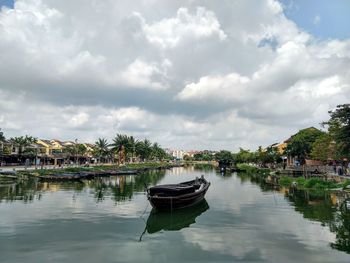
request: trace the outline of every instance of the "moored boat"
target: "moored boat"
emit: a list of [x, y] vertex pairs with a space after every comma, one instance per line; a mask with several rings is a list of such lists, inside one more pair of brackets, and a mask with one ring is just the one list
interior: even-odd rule
[[210, 183], [203, 176], [200, 178], [196, 178], [195, 180], [184, 182], [177, 184], [171, 184], [154, 186], [147, 189], [147, 195], [148, 199], [153, 207], [158, 210], [173, 210], [190, 206], [196, 204], [204, 199], [204, 197], [210, 185]]

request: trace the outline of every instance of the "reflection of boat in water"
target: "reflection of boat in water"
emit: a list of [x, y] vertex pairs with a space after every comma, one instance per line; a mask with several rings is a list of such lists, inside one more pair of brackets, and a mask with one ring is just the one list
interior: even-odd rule
[[204, 199], [205, 194], [211, 184], [202, 176], [201, 178], [197, 178], [194, 180], [177, 184], [160, 185], [148, 188], [147, 193], [148, 199], [153, 207], [159, 210], [172, 210], [187, 207], [195, 204], [199, 202]]
[[171, 212], [160, 212], [153, 209], [150, 214], [147, 221], [147, 232], [151, 234], [163, 230], [170, 231], [179, 230], [188, 227], [192, 224], [196, 222], [196, 218], [204, 212], [209, 209], [209, 206], [205, 199], [199, 203], [193, 206]]
[[159, 211], [153, 208], [147, 220], [145, 229], [141, 235], [139, 241], [141, 241], [142, 237], [147, 230], [147, 233], [152, 234], [163, 230], [166, 231], [177, 231], [188, 227], [196, 222], [196, 218], [209, 209], [209, 206], [205, 199], [190, 207], [187, 207], [179, 210], [175, 210], [170, 212]]

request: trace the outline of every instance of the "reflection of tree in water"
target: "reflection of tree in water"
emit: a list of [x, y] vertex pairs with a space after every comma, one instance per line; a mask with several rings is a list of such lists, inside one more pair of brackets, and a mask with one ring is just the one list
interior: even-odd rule
[[99, 178], [89, 181], [88, 185], [94, 192], [94, 196], [98, 203], [102, 201], [107, 197], [111, 197], [116, 202], [128, 200], [132, 198], [134, 192], [144, 192], [148, 186], [157, 184], [165, 175], [164, 169], [159, 171], [152, 171], [136, 175], [118, 176]]
[[328, 226], [331, 232], [335, 233], [336, 237], [335, 242], [330, 244], [332, 248], [349, 253], [350, 253], [350, 211], [346, 209], [345, 204], [344, 196], [336, 196], [333, 194], [328, 194], [324, 192], [296, 191], [288, 195], [288, 199], [292, 201], [295, 206], [295, 210], [303, 214], [304, 217], [313, 220], [321, 222], [323, 226]]
[[294, 204], [295, 210], [303, 214], [304, 218], [310, 219], [316, 221], [322, 222], [322, 225], [326, 225], [333, 221], [334, 221], [335, 215], [337, 208], [332, 202], [330, 195], [325, 193], [324, 191], [309, 191], [295, 190], [291, 191], [286, 195], [289, 201], [290, 201]]
[[336, 213], [334, 221], [330, 222], [330, 227], [331, 231], [336, 233], [336, 240], [335, 242], [331, 244], [331, 247], [345, 252], [350, 253], [350, 210], [346, 211], [346, 210], [347, 209], [343, 208], [338, 212]]
[[[291, 202], [295, 210], [303, 215], [304, 218], [311, 220], [320, 222], [324, 226], [328, 226], [331, 232], [335, 233], [336, 237], [335, 242], [330, 244], [331, 247], [338, 250], [343, 251], [350, 254], [350, 210], [346, 210], [345, 201], [349, 198], [349, 194], [343, 193], [331, 193], [323, 191], [311, 191], [286, 189], [285, 194], [286, 198]], [[243, 173], [239, 173], [238, 177], [244, 182], [248, 180], [253, 183], [259, 185], [262, 191], [271, 191], [276, 190], [274, 187], [267, 183], [258, 176], [250, 175]]]
[[21, 200], [26, 203], [29, 202], [33, 201], [36, 196], [39, 200], [41, 198], [40, 191], [38, 188], [38, 185], [36, 180], [27, 180], [25, 181], [19, 181], [15, 183], [8, 185], [1, 185], [0, 190], [0, 202], [4, 201], [13, 202], [11, 201]]
[[40, 200], [44, 192], [52, 191], [65, 190], [73, 190], [76, 192], [80, 192], [84, 187], [84, 183], [74, 182], [64, 182], [60, 183], [56, 182], [40, 182], [36, 179], [33, 178], [28, 180], [17, 181], [10, 185], [0, 185], [0, 202], [5, 201], [11, 202], [19, 200], [25, 202], [25, 203], [34, 201], [35, 199]]
[[0, 202], [5, 201], [10, 202], [19, 200], [25, 202], [30, 202], [41, 199], [44, 192], [53, 192], [61, 190], [69, 191], [73, 191], [75, 195], [89, 187], [97, 201], [100, 202], [104, 200], [106, 196], [110, 196], [113, 200], [117, 202], [131, 199], [133, 195], [134, 191], [139, 192], [143, 192], [146, 186], [157, 184], [165, 175], [165, 170], [160, 171], [152, 171], [138, 175], [122, 176], [117, 176], [101, 178], [96, 178], [92, 180], [81, 182], [41, 182], [36, 179], [32, 179], [14, 182], [13, 184], [4, 185], [0, 185]]
[[194, 164], [194, 166], [193, 166], [195, 170], [199, 170], [207, 172], [209, 172], [215, 169], [215, 166], [211, 165], [213, 164], [207, 163], [196, 163], [198, 164]]

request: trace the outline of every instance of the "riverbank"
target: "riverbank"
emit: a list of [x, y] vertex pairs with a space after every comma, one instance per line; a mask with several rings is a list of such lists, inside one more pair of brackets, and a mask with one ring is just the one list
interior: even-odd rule
[[147, 171], [152, 170], [169, 169], [175, 167], [182, 166], [182, 163], [155, 162], [151, 162], [147, 163], [129, 163], [124, 165], [108, 164], [103, 164], [91, 166], [67, 167], [57, 167], [45, 169], [40, 169], [39, 167], [35, 169], [31, 169], [15, 171], [2, 176], [4, 177], [14, 179], [24, 179], [30, 177], [37, 177], [43, 179], [70, 179], [89, 178], [98, 176], [119, 175], [132, 174], [136, 174]]
[[318, 190], [343, 190], [350, 191], [349, 187], [350, 185], [350, 178], [346, 178], [337, 176], [310, 177], [306, 178], [302, 176], [297, 177], [289, 175], [283, 175], [279, 174], [278, 170], [275, 170], [267, 168], [262, 168], [253, 166], [246, 164], [237, 164], [238, 168], [245, 171], [247, 173], [253, 175], [257, 175], [268, 184], [275, 185], [273, 186], [291, 187], [303, 190], [313, 189]]

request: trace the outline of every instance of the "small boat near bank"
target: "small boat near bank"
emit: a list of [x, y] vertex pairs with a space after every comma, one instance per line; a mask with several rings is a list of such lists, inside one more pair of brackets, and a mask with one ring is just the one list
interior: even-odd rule
[[191, 181], [184, 182], [177, 184], [171, 184], [154, 186], [147, 189], [147, 197], [153, 208], [160, 210], [173, 210], [182, 208], [190, 206], [196, 204], [204, 199], [204, 197], [210, 185], [210, 183], [203, 176]]

